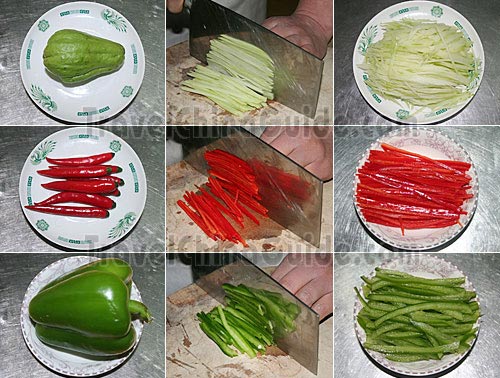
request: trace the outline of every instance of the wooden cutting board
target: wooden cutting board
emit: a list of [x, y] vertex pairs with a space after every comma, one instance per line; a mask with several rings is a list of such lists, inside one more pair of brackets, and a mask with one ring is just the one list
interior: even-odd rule
[[258, 226], [247, 218], [244, 223], [245, 227], [241, 233], [249, 245], [249, 249], [231, 242], [215, 241], [207, 237], [204, 233], [176, 204], [177, 200], [182, 199], [186, 190], [196, 191], [196, 185], [202, 185], [208, 179], [185, 162], [177, 163], [167, 167], [167, 252], [186, 252], [201, 251], [205, 252], [222, 251], [229, 251], [236, 252], [241, 251], [272, 252], [328, 252], [332, 250], [333, 216], [333, 180], [324, 185], [323, 193], [322, 226], [320, 248], [315, 247], [275, 222], [269, 218], [258, 217], [262, 224]]
[[200, 311], [209, 311], [219, 303], [196, 285], [193, 284], [167, 297], [166, 308], [167, 318], [166, 333], [167, 337], [166, 346], [166, 367], [167, 377], [172, 378], [188, 377], [193, 378], [288, 378], [292, 377], [297, 378], [333, 378], [333, 317], [320, 324], [319, 359], [319, 370], [316, 376], [307, 370], [290, 357], [284, 354], [277, 348], [271, 352], [272, 354], [251, 359], [245, 356], [230, 358], [223, 354], [216, 345], [199, 329], [196, 313]]
[[311, 119], [275, 101], [271, 101], [269, 106], [258, 110], [251, 111], [240, 117], [236, 117], [202, 96], [187, 92], [180, 89], [180, 83], [189, 78], [186, 74], [201, 62], [189, 55], [189, 46], [187, 41], [169, 48], [166, 50], [167, 68], [166, 98], [167, 102], [167, 125], [296, 125], [333, 125], [333, 47], [329, 46], [324, 62], [323, 74], [315, 120]]

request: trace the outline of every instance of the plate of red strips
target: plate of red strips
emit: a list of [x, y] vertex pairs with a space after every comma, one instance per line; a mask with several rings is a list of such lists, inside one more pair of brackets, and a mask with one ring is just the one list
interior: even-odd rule
[[128, 234], [138, 222], [145, 206], [147, 187], [144, 170], [141, 162], [134, 150], [122, 139], [113, 133], [97, 128], [78, 127], [64, 129], [47, 137], [34, 148], [24, 164], [19, 183], [19, 194], [22, 209], [29, 223], [40, 235], [49, 241], [69, 249], [88, 250], [102, 248], [117, 242]]
[[244, 227], [244, 222], [249, 221], [259, 225], [259, 216], [266, 217], [268, 211], [260, 202], [261, 198], [257, 183], [257, 178], [251, 165], [244, 160], [228, 152], [218, 149], [205, 151], [204, 156], [209, 168], [207, 172], [209, 176], [204, 186], [196, 186], [197, 191], [186, 191], [182, 199], [177, 200], [177, 205], [184, 211], [184, 215], [189, 217], [209, 238], [215, 240], [232, 242], [236, 244], [241, 243], [244, 247], [248, 247], [246, 240], [241, 236], [241, 232]]
[[440, 132], [426, 128], [411, 127], [398, 129], [383, 136], [370, 146], [360, 161], [355, 174], [354, 187], [354, 204], [361, 221], [372, 234], [381, 241], [395, 248], [409, 250], [425, 250], [439, 247], [456, 238], [468, 225], [476, 209], [479, 189], [477, 175], [474, 165], [468, 153], [456, 142]]

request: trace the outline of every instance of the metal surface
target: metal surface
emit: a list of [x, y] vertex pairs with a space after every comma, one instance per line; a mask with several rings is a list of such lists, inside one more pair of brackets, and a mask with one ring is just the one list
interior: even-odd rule
[[[498, 169], [500, 154], [500, 142], [498, 138], [500, 127], [486, 126], [467, 126], [455, 127], [436, 127], [439, 131], [455, 140], [468, 152], [475, 166], [478, 175], [479, 187], [478, 205], [475, 213], [469, 225], [456, 241], [442, 247], [443, 252], [463, 252], [496, 251], [500, 250], [500, 218], [498, 214], [498, 184], [500, 180], [500, 173]], [[359, 160], [374, 140], [396, 128], [379, 126], [349, 127], [335, 127], [334, 134], [334, 157], [335, 161], [334, 176], [335, 183], [334, 194], [334, 203], [335, 235], [334, 252], [341, 252], [359, 251], [364, 252], [379, 252], [387, 250], [367, 233], [357, 216], [352, 199], [354, 175]]]
[[[197, 146], [192, 149], [185, 159], [190, 164], [202, 173], [207, 174], [207, 165], [203, 155], [208, 149], [221, 149], [231, 153], [245, 160], [253, 167], [256, 174], [259, 193], [262, 197], [261, 203], [269, 210], [268, 214], [270, 218], [312, 244], [318, 247], [320, 243], [321, 231], [322, 198], [323, 184], [321, 180], [303, 168], [275, 149], [242, 128], [232, 127], [213, 127], [206, 129], [210, 132], [203, 139], [197, 138], [198, 143], [203, 143], [203, 147]], [[290, 186], [286, 180], [290, 176], [296, 185]]]
[[319, 315], [293, 295], [280, 284], [255, 265], [241, 255], [232, 254], [227, 261], [226, 254], [222, 255], [224, 264], [217, 264], [217, 255], [208, 254], [203, 256], [209, 258], [197, 261], [205, 266], [209, 264], [218, 269], [200, 277], [195, 283], [219, 302], [224, 304], [224, 291], [222, 287], [223, 282], [235, 285], [244, 284], [250, 287], [264, 289], [281, 294], [284, 299], [297, 304], [300, 308], [300, 312], [295, 322], [297, 329], [281, 339], [276, 340], [278, 347], [316, 375], [318, 368], [319, 324]]
[[[500, 303], [498, 299], [498, 292], [497, 283], [500, 278], [500, 254], [440, 254], [436, 256], [450, 262], [467, 275], [475, 288], [481, 304], [482, 322], [477, 341], [469, 356], [454, 370], [446, 375], [446, 378], [483, 378], [498, 377], [500, 373], [500, 344], [498, 340], [500, 336]], [[353, 287], [361, 285], [360, 275], [367, 275], [383, 262], [401, 256], [395, 253], [375, 254], [351, 254], [336, 254], [334, 263], [335, 271], [334, 280], [335, 316], [334, 339], [335, 357], [334, 361], [336, 378], [357, 378], [361, 377], [378, 378], [391, 377], [372, 363], [364, 353], [358, 342], [354, 329], [353, 312], [355, 297]]]
[[[146, 60], [146, 67], [144, 79], [138, 95], [128, 107], [115, 117], [106, 121], [107, 124], [120, 125], [161, 125], [165, 123], [165, 64], [164, 57], [165, 3], [154, 0], [135, 1], [131, 0], [106, 0], [105, 4], [115, 9], [124, 15], [133, 25], [140, 37], [144, 48]], [[0, 124], [19, 125], [55, 125], [62, 122], [48, 116], [31, 101], [22, 84], [19, 66], [19, 58], [23, 41], [32, 24], [43, 14], [55, 6], [69, 2], [69, 0], [23, 1], [15, 2], [4, 0], [0, 2], [2, 10], [0, 14], [0, 80], [2, 84], [1, 94], [3, 99], [0, 103]]]
[[[334, 75], [335, 91], [335, 117], [334, 124], [339, 125], [389, 125], [394, 123], [383, 117], [370, 107], [361, 95], [356, 85], [352, 70], [352, 58], [356, 40], [362, 29], [371, 18], [387, 7], [400, 2], [396, 0], [381, 0], [377, 1], [363, 0], [341, 1], [335, 0], [335, 30], [334, 34], [335, 58], [335, 71]], [[486, 71], [478, 92], [466, 108], [453, 117], [442, 123], [446, 125], [468, 125], [481, 124], [494, 125], [500, 123], [500, 66], [494, 63], [500, 59], [500, 51], [498, 47], [498, 18], [500, 14], [500, 2], [487, 0], [440, 0], [440, 2], [453, 8], [464, 16], [473, 26], [479, 35], [484, 48], [486, 65]]]
[[[19, 321], [21, 307], [25, 292], [32, 279], [46, 266], [60, 259], [75, 255], [80, 256], [85, 254], [41, 254], [0, 254], [0, 335], [0, 353], [2, 357], [0, 365], [0, 377], [5, 378], [34, 377], [41, 378], [55, 378], [61, 376], [53, 373], [36, 360], [25, 345]], [[137, 349], [126, 363], [119, 368], [106, 376], [114, 378], [165, 378], [164, 344], [165, 322], [165, 311], [163, 295], [164, 291], [164, 254], [95, 254], [91, 254], [101, 258], [114, 256], [120, 258], [130, 263], [134, 271], [134, 280], [142, 296], [143, 302], [147, 305], [154, 317], [153, 322], [145, 325], [141, 340]]]
[[269, 54], [275, 64], [274, 88], [275, 100], [311, 118], [315, 117], [321, 82], [323, 67], [323, 61], [306, 51], [258, 24], [210, 0], [195, 0], [192, 5], [191, 12], [190, 41], [190, 54], [201, 61], [206, 62], [206, 55], [210, 47], [209, 41], [221, 34], [227, 34], [256, 45]]
[[[0, 251], [22, 252], [27, 251], [59, 251], [60, 247], [49, 244], [33, 229], [29, 225], [23, 214], [18, 197], [19, 178], [23, 165], [34, 147], [47, 136], [63, 128], [60, 127], [35, 127], [0, 127], [0, 146], [2, 153], [0, 157], [0, 211], [3, 215], [2, 226], [0, 230]], [[144, 252], [159, 252], [165, 250], [164, 232], [165, 226], [164, 206], [165, 200], [164, 150], [165, 132], [164, 127], [125, 127], [105, 127], [104, 129], [114, 133], [124, 139], [135, 151], [141, 160], [145, 171], [148, 187], [148, 191], [145, 208], [141, 218], [135, 227], [125, 239], [110, 247], [109, 251], [125, 252], [129, 251]]]

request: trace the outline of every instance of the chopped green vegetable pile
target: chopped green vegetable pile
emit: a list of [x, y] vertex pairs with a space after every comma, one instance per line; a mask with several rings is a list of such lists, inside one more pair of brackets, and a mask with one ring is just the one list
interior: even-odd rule
[[211, 48], [207, 55], [208, 66], [197, 65], [193, 72], [188, 73], [193, 79], [181, 82], [181, 88], [187, 91], [203, 95], [207, 97], [231, 113], [240, 116], [244, 112], [265, 106], [268, 99], [273, 99], [274, 66], [272, 60], [266, 52], [251, 44], [226, 35], [222, 35], [216, 39], [210, 41]]
[[250, 288], [242, 284], [235, 286], [225, 283], [222, 288], [225, 289], [227, 306], [218, 306], [208, 313], [201, 312], [196, 315], [200, 321], [200, 327], [206, 335], [212, 339], [226, 355], [233, 357], [237, 356], [238, 352], [245, 353], [253, 359], [259, 353], [264, 355], [267, 347], [275, 344], [275, 340], [296, 330], [295, 321], [300, 312], [298, 305], [292, 302], [285, 300], [281, 294], [265, 290]]
[[363, 307], [356, 318], [366, 334], [364, 348], [385, 354], [386, 359], [401, 362], [412, 362], [424, 360], [440, 360], [445, 354], [464, 353], [470, 348], [470, 342], [475, 338], [477, 330], [475, 325], [480, 315], [479, 304], [472, 299], [476, 297], [476, 292], [465, 290], [462, 286], [465, 282], [465, 277], [456, 278], [428, 279], [397, 271], [377, 268], [374, 278], [361, 277], [366, 284], [362, 287], [363, 297], [356, 287], [356, 293]]
[[474, 84], [479, 76], [479, 61], [474, 55], [472, 49], [472, 43], [457, 27], [420, 19], [405, 19], [382, 24], [384, 30], [383, 39], [368, 47], [363, 64], [358, 66], [368, 75], [366, 83], [373, 91], [386, 99], [398, 103], [401, 107], [401, 102], [411, 107], [417, 106], [436, 111], [447, 108], [453, 108], [469, 99], [473, 94]]

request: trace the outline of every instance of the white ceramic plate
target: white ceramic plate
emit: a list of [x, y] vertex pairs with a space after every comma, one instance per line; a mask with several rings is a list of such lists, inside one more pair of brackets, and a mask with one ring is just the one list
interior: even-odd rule
[[[137, 223], [144, 209], [147, 192], [147, 186], [144, 169], [141, 162], [135, 152], [125, 141], [114, 134], [99, 128], [81, 127], [63, 129], [47, 137], [36, 146], [28, 157], [21, 173], [19, 187], [19, 195], [22, 208], [27, 219], [31, 226], [45, 238], [54, 243], [70, 249], [88, 250], [102, 248], [116, 242], [126, 236]], [[47, 156], [59, 158], [84, 156], [97, 154], [114, 151], [115, 157], [108, 164], [116, 165], [122, 168], [122, 172], [114, 175], [124, 179], [125, 185], [119, 187], [121, 195], [117, 197], [111, 197], [116, 203], [116, 208], [109, 210], [109, 217], [104, 219], [70, 217], [58, 215], [46, 214], [25, 209], [25, 205], [41, 201], [56, 193], [42, 187], [41, 184], [55, 180], [38, 174], [37, 170], [46, 169], [49, 165], [45, 159]]]
[[[112, 117], [124, 109], [133, 99], [138, 92], [144, 76], [145, 64], [144, 50], [140, 38], [131, 23], [121, 14], [108, 6], [91, 2], [71, 2], [53, 8], [43, 15], [33, 24], [25, 38], [20, 55], [20, 67], [23, 84], [28, 94], [37, 106], [51, 116], [72, 123], [93, 123]], [[73, 29], [119, 43], [125, 48], [125, 60], [123, 65], [118, 71], [97, 78], [82, 85], [75, 86], [65, 85], [49, 76], [43, 63], [43, 51], [51, 35], [61, 29]]]
[[464, 108], [472, 98], [455, 108], [447, 109], [431, 112], [427, 109], [420, 112], [415, 116], [409, 115], [421, 108], [416, 106], [411, 111], [407, 106], [403, 107], [391, 101], [383, 99], [383, 93], [373, 93], [369, 87], [365, 84], [364, 71], [357, 66], [364, 62], [364, 54], [368, 46], [382, 39], [383, 35], [382, 23], [399, 20], [406, 18], [434, 20], [447, 25], [456, 25], [473, 43], [473, 53], [481, 61], [479, 79], [474, 83], [472, 91], [475, 95], [479, 87], [484, 73], [485, 60], [483, 48], [480, 38], [471, 24], [459, 13], [446, 5], [431, 1], [409, 1], [393, 5], [385, 9], [372, 18], [362, 30], [356, 42], [353, 57], [353, 70], [356, 83], [362, 95], [372, 108], [384, 116], [396, 122], [411, 124], [427, 124], [439, 122], [451, 117]]
[[[133, 348], [125, 355], [115, 359], [109, 360], [94, 360], [81, 357], [52, 348], [42, 343], [37, 337], [35, 332], [35, 328], [29, 316], [29, 304], [31, 300], [38, 292], [43, 287], [55, 279], [79, 267], [88, 263], [99, 259], [95, 257], [85, 256], [76, 256], [67, 258], [57, 261], [43, 269], [31, 282], [25, 294], [21, 310], [21, 326], [24, 339], [28, 347], [34, 356], [44, 365], [50, 369], [65, 376], [82, 377], [87, 377], [100, 375], [114, 369], [125, 362], [133, 352], [137, 346], [141, 337], [143, 328], [143, 324], [138, 320], [133, 321], [132, 324], [137, 334], [137, 339]], [[135, 284], [132, 283], [131, 297], [133, 300], [142, 301], [140, 293]]]
[[477, 174], [473, 162], [464, 148], [452, 139], [437, 131], [431, 129], [419, 127], [403, 127], [391, 132], [378, 139], [367, 149], [357, 166], [356, 173], [366, 161], [371, 149], [381, 149], [381, 143], [386, 143], [406, 150], [424, 155], [434, 159], [455, 160], [463, 161], [473, 164], [467, 174], [471, 176], [471, 184], [472, 188], [469, 192], [475, 196], [467, 201], [461, 206], [469, 214], [461, 216], [460, 221], [463, 227], [456, 225], [443, 228], [429, 229], [405, 230], [405, 235], [403, 236], [400, 229], [367, 222], [356, 203], [355, 192], [359, 180], [356, 175], [354, 180], [353, 199], [357, 213], [365, 226], [372, 234], [383, 242], [397, 248], [408, 250], [425, 250], [439, 247], [455, 238], [466, 228], [476, 210], [479, 190]]
[[[425, 254], [407, 254], [404, 256], [390, 261], [381, 265], [381, 268], [402, 271], [417, 276], [427, 278], [452, 278], [465, 276], [466, 280], [464, 287], [468, 291], [476, 291], [466, 275], [456, 267], [444, 260], [436, 257]], [[409, 376], [416, 376], [420, 377], [432, 375], [437, 376], [456, 365], [467, 356], [468, 351], [462, 354], [449, 354], [444, 356], [442, 360], [434, 360], [405, 363], [396, 362], [387, 360], [382, 353], [367, 350], [363, 348], [376, 362], [393, 372]], [[366, 335], [363, 329], [359, 325], [357, 321], [357, 315], [362, 310], [362, 305], [356, 296], [354, 307], [354, 324], [357, 337], [361, 345], [366, 341]], [[481, 317], [475, 325], [478, 329], [476, 337], [470, 344], [472, 349], [478, 337]], [[479, 303], [479, 297], [474, 299]], [[374, 273], [372, 272], [369, 277], [373, 277]]]

